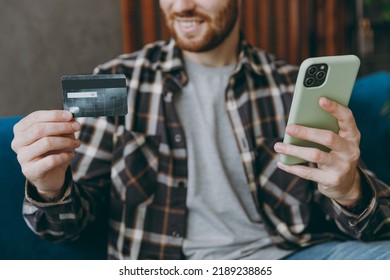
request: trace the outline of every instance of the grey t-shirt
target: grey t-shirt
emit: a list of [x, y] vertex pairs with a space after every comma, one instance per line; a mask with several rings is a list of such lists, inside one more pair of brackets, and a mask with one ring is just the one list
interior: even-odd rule
[[188, 189], [187, 200], [188, 214], [187, 233], [183, 246], [183, 253], [189, 259], [277, 259], [286, 256], [289, 252], [277, 248], [272, 242], [264, 227], [251, 196], [236, 142], [225, 106], [225, 90], [235, 65], [219, 68], [206, 67], [195, 63], [187, 59], [185, 62], [190, 81], [185, 87], [182, 94], [175, 97], [174, 103], [180, 120], [184, 127], [188, 152]]

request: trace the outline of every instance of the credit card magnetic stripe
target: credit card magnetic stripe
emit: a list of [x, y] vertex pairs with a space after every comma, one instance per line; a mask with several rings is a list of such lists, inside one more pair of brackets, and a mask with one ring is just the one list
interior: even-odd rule
[[62, 86], [63, 90], [74, 90], [92, 88], [119, 88], [126, 87], [126, 80], [124, 75], [119, 74], [117, 75], [100, 75], [70, 76], [66, 76], [62, 77]]

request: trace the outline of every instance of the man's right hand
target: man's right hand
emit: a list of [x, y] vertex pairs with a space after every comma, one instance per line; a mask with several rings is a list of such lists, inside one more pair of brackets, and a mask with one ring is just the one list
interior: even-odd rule
[[60, 110], [54, 110], [50, 111], [37, 111], [32, 113], [24, 118], [14, 126], [14, 138], [11, 145], [16, 154], [24, 175], [37, 189], [40, 196], [44, 199], [51, 199], [57, 197], [61, 192], [62, 187], [65, 181], [65, 173], [74, 155], [75, 149], [79, 147], [81, 143], [78, 139], [76, 139], [74, 133], [80, 129], [80, 124], [74, 120], [71, 112]]

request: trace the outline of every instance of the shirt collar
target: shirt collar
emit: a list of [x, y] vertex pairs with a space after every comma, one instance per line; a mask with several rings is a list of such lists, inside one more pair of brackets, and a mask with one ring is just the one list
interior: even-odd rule
[[243, 36], [242, 34], [241, 36], [240, 47], [240, 51], [238, 59], [237, 71], [242, 70], [240, 69], [244, 67], [253, 72], [259, 75], [263, 75], [264, 74], [263, 65], [259, 56], [259, 50], [255, 48], [248, 43]]
[[161, 70], [165, 76], [170, 76], [179, 83], [182, 87], [185, 86], [188, 81], [188, 76], [186, 72], [182, 51], [180, 49], [177, 45], [174, 39], [171, 39], [164, 44], [161, 48], [159, 55], [159, 59], [156, 60], [157, 63], [153, 66], [154, 70]]
[[[183, 86], [188, 82], [188, 76], [186, 70], [182, 52], [176, 43], [172, 38], [164, 44], [161, 49], [160, 56], [159, 63], [155, 65], [157, 71], [158, 67], [163, 73], [168, 74], [176, 78], [179, 83]], [[239, 72], [244, 67], [253, 72], [259, 75], [263, 75], [263, 67], [257, 51], [247, 42], [242, 34], [240, 36], [240, 52], [238, 58], [238, 62], [234, 72], [235, 73]]]

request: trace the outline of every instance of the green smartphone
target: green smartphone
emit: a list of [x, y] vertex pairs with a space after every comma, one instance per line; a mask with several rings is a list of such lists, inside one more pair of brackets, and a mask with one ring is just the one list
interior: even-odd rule
[[[288, 124], [297, 124], [309, 127], [330, 130], [337, 133], [339, 129], [337, 119], [320, 107], [319, 102], [320, 97], [326, 97], [344, 106], [348, 106], [354, 84], [360, 65], [360, 61], [358, 57], [354, 55], [342, 55], [338, 56], [329, 56], [309, 58], [302, 62], [300, 66], [288, 120]], [[319, 148], [324, 151], [329, 151], [329, 149], [319, 144], [295, 138], [285, 134], [283, 142], [299, 146]], [[289, 165], [303, 163], [307, 161], [296, 157], [280, 154], [280, 161]]]

